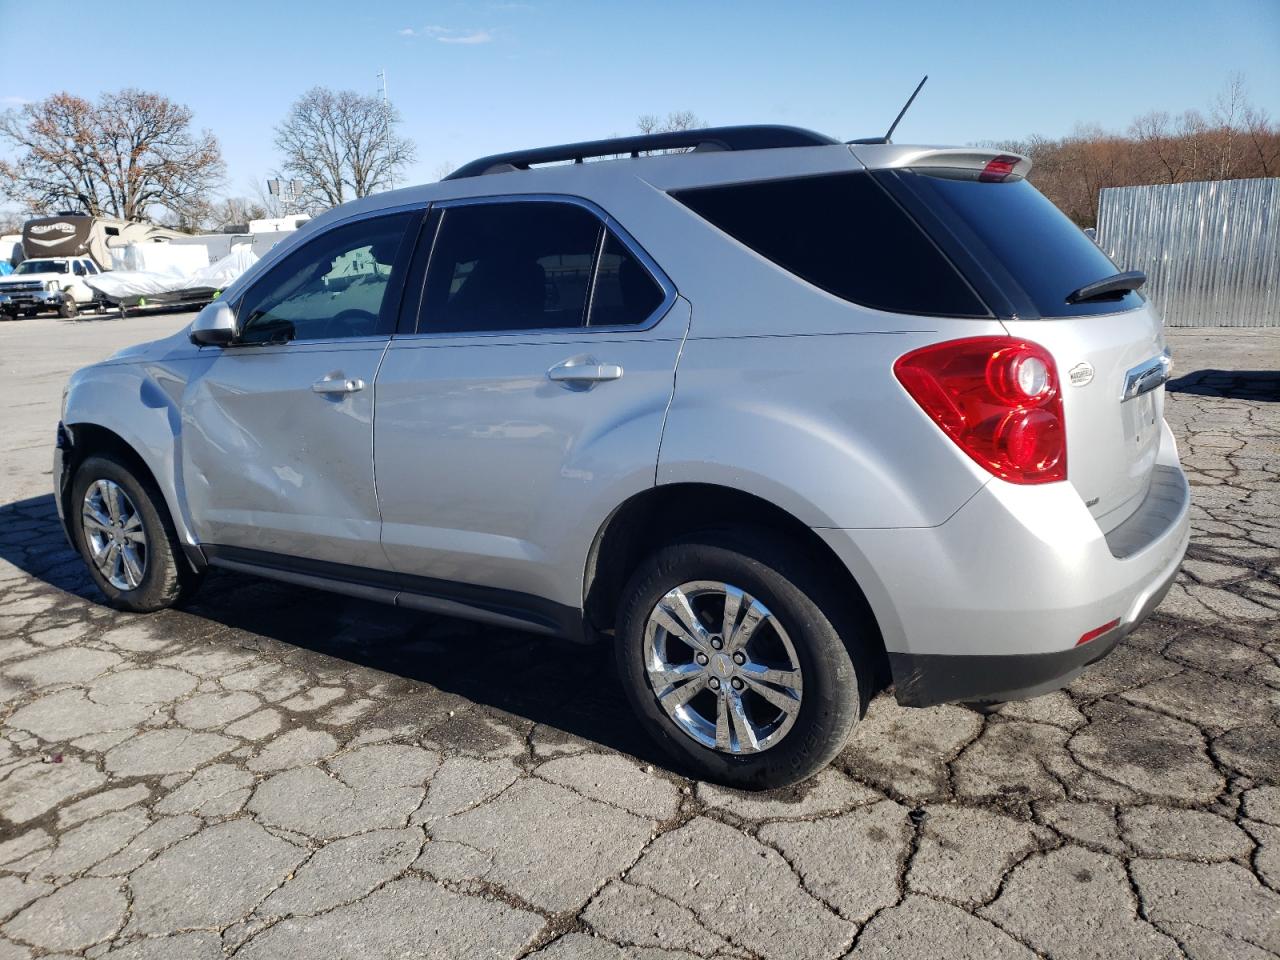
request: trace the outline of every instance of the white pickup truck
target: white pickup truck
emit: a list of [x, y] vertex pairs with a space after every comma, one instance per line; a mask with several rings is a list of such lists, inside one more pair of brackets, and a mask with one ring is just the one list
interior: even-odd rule
[[11, 275], [0, 277], [0, 314], [10, 319], [20, 316], [33, 316], [43, 310], [56, 310], [61, 317], [74, 317], [82, 306], [95, 302], [99, 296], [85, 282], [85, 277], [96, 275], [101, 271], [90, 257], [30, 258], [19, 264]]

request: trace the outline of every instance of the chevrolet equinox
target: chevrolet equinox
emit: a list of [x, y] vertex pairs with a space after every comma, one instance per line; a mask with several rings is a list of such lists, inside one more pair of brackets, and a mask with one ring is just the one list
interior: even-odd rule
[[840, 750], [876, 690], [890, 683], [902, 705], [1014, 699], [1057, 688], [1110, 650], [1163, 599], [1187, 547], [1189, 491], [1162, 408], [1171, 363], [1139, 273], [1125, 273], [1027, 181], [1028, 159], [985, 149], [846, 142], [791, 127], [714, 128], [537, 149], [476, 160], [439, 183], [361, 198], [313, 219], [253, 266], [176, 336], [131, 348], [73, 375], [64, 398], [54, 475], [66, 532], [112, 606], [146, 612], [176, 604], [212, 565], [421, 610], [615, 647], [621, 684], [641, 724], [686, 768], [709, 780], [756, 789], [792, 783], [815, 772]]

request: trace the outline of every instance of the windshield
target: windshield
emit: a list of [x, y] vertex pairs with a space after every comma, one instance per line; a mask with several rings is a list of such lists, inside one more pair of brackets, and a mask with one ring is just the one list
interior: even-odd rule
[[16, 274], [54, 273], [63, 274], [67, 272], [68, 266], [67, 261], [53, 260], [25, 260], [15, 270]]
[[997, 183], [981, 182], [968, 172], [915, 171], [914, 181], [934, 204], [947, 207], [958, 216], [1025, 292], [1043, 317], [1075, 316], [1121, 312], [1139, 306], [1144, 300], [1135, 292], [1122, 292], [1068, 305], [1067, 297], [1085, 285], [1114, 276], [1119, 270], [1106, 254], [1049, 200], [1027, 181], [1019, 178]]

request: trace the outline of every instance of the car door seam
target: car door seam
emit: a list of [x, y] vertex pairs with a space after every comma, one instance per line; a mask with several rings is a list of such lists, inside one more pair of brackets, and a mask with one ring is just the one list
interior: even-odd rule
[[681, 357], [692, 327], [692, 305], [689, 303], [689, 312], [684, 333], [680, 340], [673, 366], [671, 387], [663, 413], [654, 465], [654, 471], [653, 486], [657, 487], [661, 459], [662, 447], [665, 436], [665, 430], [673, 403], [678, 381], [678, 371]]

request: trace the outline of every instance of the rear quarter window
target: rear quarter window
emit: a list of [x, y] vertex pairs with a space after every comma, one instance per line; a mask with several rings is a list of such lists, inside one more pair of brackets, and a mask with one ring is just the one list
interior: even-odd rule
[[876, 309], [913, 314], [966, 317], [988, 317], [989, 311], [944, 255], [881, 186], [865, 173], [845, 173], [675, 191], [672, 196], [727, 234], [794, 275], [842, 299]]

